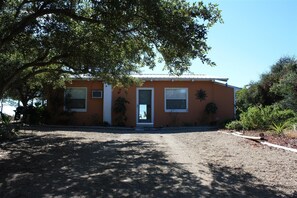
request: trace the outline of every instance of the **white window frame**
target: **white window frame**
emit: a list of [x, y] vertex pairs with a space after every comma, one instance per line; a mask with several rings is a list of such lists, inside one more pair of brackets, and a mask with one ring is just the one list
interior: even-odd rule
[[[67, 89], [83, 89], [87, 90], [84, 92], [86, 93], [85, 98], [85, 108], [83, 109], [71, 108], [70, 110], [74, 112], [87, 112], [87, 105], [88, 91], [87, 87], [66, 87], [65, 91], [64, 92], [64, 99], [65, 101], [66, 97]], [[64, 101], [64, 112], [65, 111], [69, 109], [66, 109], [66, 106]]]
[[[188, 112], [188, 88], [182, 87], [174, 87], [170, 88], [165, 88], [164, 91], [164, 108], [165, 112]], [[169, 109], [165, 108], [167, 107], [167, 101], [166, 92], [167, 90], [171, 90], [174, 89], [185, 89], [186, 91], [186, 109]]]
[[[103, 91], [99, 89], [92, 89], [92, 97], [94, 99], [99, 99], [103, 98]], [[93, 94], [95, 92], [100, 92], [101, 94], [101, 96], [99, 97], [95, 97]]]

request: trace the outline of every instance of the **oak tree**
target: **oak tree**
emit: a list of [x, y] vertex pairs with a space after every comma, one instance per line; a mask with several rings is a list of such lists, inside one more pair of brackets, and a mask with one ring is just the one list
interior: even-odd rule
[[181, 74], [189, 69], [191, 59], [198, 58], [203, 62], [211, 65], [215, 64], [206, 56], [210, 48], [206, 43], [208, 29], [217, 22], [221, 21], [220, 11], [217, 5], [211, 4], [206, 5], [202, 2], [191, 4], [183, 0], [45, 0], [2, 0], [0, 4], [0, 99], [4, 92], [15, 85], [17, 81], [24, 82], [38, 74], [58, 72], [60, 74], [68, 73], [73, 75], [80, 74], [85, 74], [102, 79], [110, 83], [116, 83], [125, 82], [131, 72], [139, 72], [140, 67], [147, 66], [154, 69], [156, 62], [156, 57], [160, 55], [164, 64], [164, 68], [174, 74]]
[[276, 63], [272, 65], [270, 71], [260, 76], [260, 80], [252, 83], [248, 86], [237, 92], [237, 108], [242, 112], [247, 111], [249, 107], [254, 106], [264, 106], [275, 105], [283, 109], [290, 109], [296, 112], [297, 110], [297, 62], [296, 58], [292, 57], [281, 57]]

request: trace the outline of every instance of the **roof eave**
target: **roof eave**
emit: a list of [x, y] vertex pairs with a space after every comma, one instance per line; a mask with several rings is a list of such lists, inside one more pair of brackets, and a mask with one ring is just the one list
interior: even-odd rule
[[215, 80], [220, 81], [228, 82], [228, 78], [151, 78], [143, 77], [139, 77], [139, 79], [147, 81], [217, 81]]

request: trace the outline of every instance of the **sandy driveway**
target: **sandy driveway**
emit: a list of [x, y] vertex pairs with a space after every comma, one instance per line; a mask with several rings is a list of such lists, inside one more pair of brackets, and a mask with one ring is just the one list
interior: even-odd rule
[[10, 144], [0, 147], [0, 197], [292, 197], [297, 196], [297, 157], [296, 153], [267, 148], [236, 137], [216, 132], [160, 133], [147, 133], [137, 134], [133, 132], [121, 134], [117, 133], [61, 131], [53, 132], [37, 132], [38, 138], [14, 144]]

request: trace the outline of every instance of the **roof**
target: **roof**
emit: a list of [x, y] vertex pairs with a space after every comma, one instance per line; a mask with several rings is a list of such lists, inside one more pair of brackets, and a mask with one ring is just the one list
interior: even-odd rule
[[227, 82], [228, 80], [228, 78], [222, 77], [211, 76], [203, 74], [184, 74], [179, 76], [175, 75], [161, 74], [136, 74], [130, 76], [144, 80], [159, 81], [169, 81], [167, 80], [176, 81], [214, 81], [218, 80], [219, 81], [223, 81]]
[[[184, 74], [179, 76], [175, 75], [165, 74], [132, 74], [131, 77], [138, 78], [145, 81], [222, 81], [227, 82], [228, 80], [228, 78], [223, 77], [211, 76], [203, 74]], [[81, 75], [77, 76], [72, 76], [73, 79], [91, 79], [92, 77], [88, 75]]]

